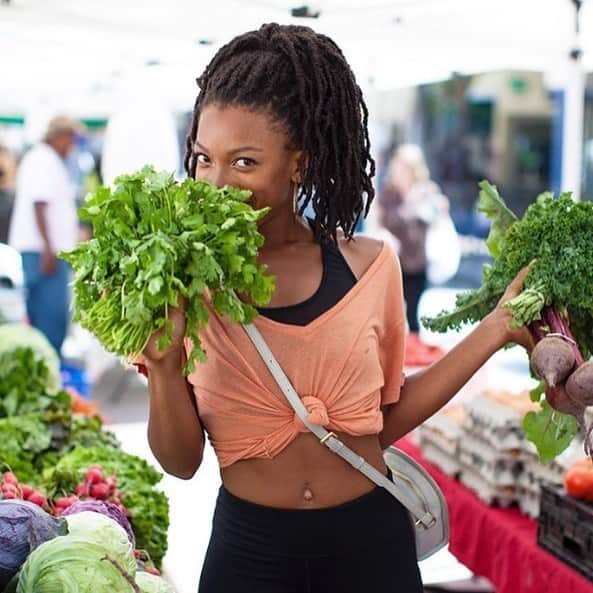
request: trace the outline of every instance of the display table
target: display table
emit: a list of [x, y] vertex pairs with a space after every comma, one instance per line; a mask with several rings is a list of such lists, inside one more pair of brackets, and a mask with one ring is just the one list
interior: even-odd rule
[[478, 497], [459, 482], [446, 475], [423, 458], [419, 449], [407, 439], [403, 439], [395, 445], [410, 455], [424, 466], [441, 488], [448, 503], [450, 519], [450, 552], [477, 575], [486, 577], [496, 586], [496, 593], [593, 593], [593, 584], [537, 545], [537, 522], [523, 515], [515, 508], [506, 509], [491, 507], [483, 503]]

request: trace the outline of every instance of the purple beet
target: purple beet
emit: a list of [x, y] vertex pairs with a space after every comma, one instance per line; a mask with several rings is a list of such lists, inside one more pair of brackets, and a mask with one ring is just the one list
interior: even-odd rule
[[585, 406], [579, 402], [570, 397], [567, 392], [563, 383], [556, 386], [547, 388], [545, 392], [547, 401], [552, 408], [557, 411], [564, 414], [569, 414], [575, 417], [583, 427], [584, 421]]
[[571, 372], [575, 363], [575, 357], [572, 349], [568, 342], [560, 337], [551, 337], [542, 338], [534, 348], [531, 354], [531, 364], [535, 373], [546, 382], [549, 387], [553, 388], [561, 383]]
[[566, 390], [571, 399], [581, 403], [585, 406], [589, 406], [593, 405], [593, 360], [582, 364], [573, 372], [571, 373], [566, 382]]

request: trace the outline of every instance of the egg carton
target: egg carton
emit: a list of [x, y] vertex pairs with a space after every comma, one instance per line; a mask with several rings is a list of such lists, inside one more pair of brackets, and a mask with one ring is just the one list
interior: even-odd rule
[[484, 422], [473, 419], [468, 419], [463, 423], [463, 428], [466, 434], [473, 434], [481, 436], [495, 451], [521, 451], [524, 445], [525, 437], [521, 426], [497, 426]]
[[421, 448], [424, 443], [430, 443], [439, 448], [454, 458], [457, 454], [459, 440], [452, 440], [438, 431], [434, 431], [431, 427], [422, 427], [419, 431]]
[[484, 502], [490, 505], [497, 504], [502, 507], [509, 507], [516, 501], [516, 490], [513, 485], [501, 486], [493, 485], [472, 467], [462, 466], [460, 477], [460, 482], [475, 493]]
[[478, 394], [466, 403], [464, 407], [467, 415], [475, 422], [479, 423], [494, 429], [510, 429], [520, 427], [522, 417], [518, 411], [494, 399], [486, 394]]
[[439, 468], [442, 472], [451, 477], [457, 477], [461, 469], [461, 466], [458, 459], [454, 456], [452, 456], [430, 441], [426, 441], [421, 444], [422, 453], [425, 459]]
[[517, 491], [517, 503], [520, 510], [523, 514], [535, 520], [539, 516], [541, 500], [541, 497], [539, 489], [535, 492], [519, 488]]
[[492, 486], [499, 487], [514, 486], [517, 481], [518, 475], [522, 470], [522, 466], [518, 465], [492, 464], [481, 459], [471, 452], [465, 451], [460, 451], [459, 460], [466, 467], [470, 467]]
[[507, 467], [513, 468], [517, 464], [521, 463], [520, 454], [520, 450], [515, 449], [499, 450], [493, 447], [489, 440], [482, 435], [472, 432], [468, 432], [460, 442], [459, 447], [460, 451], [468, 452], [494, 466]]
[[434, 415], [424, 422], [421, 427], [422, 430], [429, 430], [441, 434], [444, 438], [453, 442], [457, 442], [463, 435], [462, 423], [465, 417], [465, 411], [460, 407], [454, 408], [447, 408], [439, 413]]

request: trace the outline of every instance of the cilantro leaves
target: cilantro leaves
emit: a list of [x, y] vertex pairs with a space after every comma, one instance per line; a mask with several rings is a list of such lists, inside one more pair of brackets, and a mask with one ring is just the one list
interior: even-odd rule
[[164, 328], [159, 347], [164, 348], [171, 342], [171, 327], [167, 312], [169, 307], [178, 305], [179, 294], [186, 299], [187, 335], [195, 344], [184, 372], [190, 373], [195, 363], [206, 359], [198, 334], [208, 321], [208, 312], [204, 303], [204, 290], [209, 289], [216, 312], [227, 315], [235, 322], [251, 322], [257, 312], [253, 306], [240, 300], [236, 293], [245, 294], [256, 306], [268, 303], [274, 288], [273, 277], [264, 275], [265, 267], [256, 264], [256, 256], [265, 239], [257, 230], [257, 221], [267, 214], [268, 209], [254, 211], [247, 203], [250, 192], [230, 187], [218, 188], [203, 180], [187, 179], [180, 183], [166, 172], [158, 173], [149, 165], [136, 173], [117, 178], [113, 189], [102, 187], [88, 197], [80, 213], [82, 218], [92, 222], [94, 238], [59, 256], [71, 263], [74, 270], [74, 319], [97, 336], [108, 350], [121, 356], [132, 357], [141, 353], [151, 335]]

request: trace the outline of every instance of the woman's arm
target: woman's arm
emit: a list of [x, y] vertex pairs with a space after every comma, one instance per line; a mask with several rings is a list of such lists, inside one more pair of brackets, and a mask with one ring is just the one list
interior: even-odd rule
[[202, 461], [204, 446], [204, 432], [198, 415], [192, 387], [182, 375], [182, 368], [185, 363], [183, 355], [167, 357], [157, 361], [148, 361], [147, 365], [150, 399], [148, 429], [148, 441], [153, 453], [165, 471], [182, 479], [190, 479], [196, 472]]
[[382, 448], [385, 448], [418, 426], [444, 406], [495, 352], [508, 343], [517, 343], [530, 350], [534, 342], [527, 328], [514, 329], [510, 327], [511, 313], [502, 305], [519, 293], [525, 276], [529, 270], [525, 268], [509, 286], [496, 308], [464, 339], [441, 359], [426, 369], [407, 377], [397, 403], [386, 406], [383, 411], [384, 427], [379, 436]]
[[199, 418], [192, 387], [186, 380], [182, 371], [187, 359], [184, 343], [184, 336], [186, 324], [185, 317], [184, 302], [181, 298], [179, 308], [169, 308], [169, 318], [173, 325], [169, 347], [161, 351], [156, 344], [163, 334], [163, 329], [151, 337], [145, 349], [143, 358], [147, 371], [150, 399], [148, 429], [148, 441], [153, 453], [165, 471], [182, 479], [190, 479], [201, 465], [204, 446], [204, 432]]

